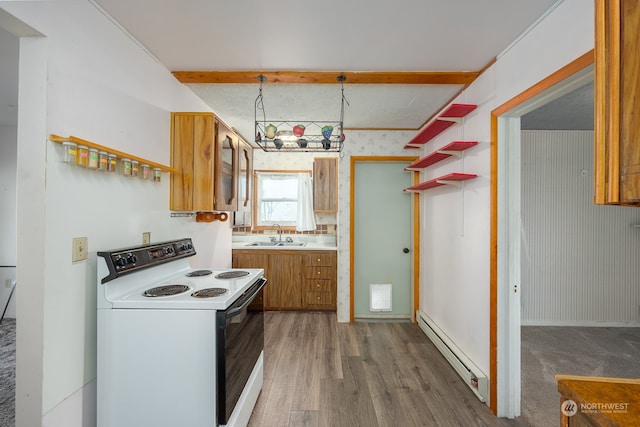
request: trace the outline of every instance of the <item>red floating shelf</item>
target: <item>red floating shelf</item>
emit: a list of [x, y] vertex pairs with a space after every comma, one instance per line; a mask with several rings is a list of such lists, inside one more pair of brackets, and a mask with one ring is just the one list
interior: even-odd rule
[[451, 182], [460, 182], [476, 178], [477, 174], [451, 173], [446, 175], [427, 181], [421, 183], [404, 189], [404, 191], [416, 191], [425, 190], [448, 184]]
[[442, 112], [433, 120], [428, 124], [404, 146], [405, 149], [418, 148], [414, 145], [419, 145], [424, 144], [448, 128], [454, 123], [468, 114], [478, 106], [474, 104], [452, 104]]
[[453, 155], [453, 152], [461, 152], [477, 145], [477, 141], [455, 141], [433, 152], [428, 155], [417, 160], [405, 168], [405, 170], [410, 170], [414, 169], [425, 168], [432, 165]]

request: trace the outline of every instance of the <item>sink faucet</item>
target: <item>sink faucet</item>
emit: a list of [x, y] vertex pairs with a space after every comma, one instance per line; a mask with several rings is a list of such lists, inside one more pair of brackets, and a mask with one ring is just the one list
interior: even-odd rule
[[[271, 231], [273, 231], [275, 226], [277, 226], [279, 230], [278, 233], [279, 237], [278, 238], [278, 242], [281, 242], [282, 236], [282, 229], [280, 225], [276, 223], [274, 223], [271, 227]], [[273, 242], [277, 241], [275, 237], [272, 237], [269, 239]]]

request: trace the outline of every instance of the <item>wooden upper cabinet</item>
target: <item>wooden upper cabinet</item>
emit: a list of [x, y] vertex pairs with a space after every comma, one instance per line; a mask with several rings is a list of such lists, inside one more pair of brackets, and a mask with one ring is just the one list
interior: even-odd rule
[[315, 212], [324, 212], [328, 213], [337, 212], [338, 204], [338, 196], [337, 185], [338, 173], [337, 158], [332, 157], [330, 158], [315, 158], [313, 165], [313, 200]]
[[238, 184], [239, 172], [238, 163], [239, 137], [223, 124], [219, 122], [216, 149], [216, 167], [218, 171], [216, 175], [215, 193], [216, 201], [216, 210], [235, 211], [237, 208]]
[[253, 147], [245, 141], [241, 139], [239, 142], [238, 154], [239, 158], [238, 199], [237, 212], [250, 212], [251, 210], [253, 175]]
[[172, 113], [171, 134], [171, 164], [178, 172], [171, 175], [170, 190], [170, 209], [181, 211], [232, 211], [236, 209], [237, 203], [238, 159], [238, 136], [230, 130], [211, 113]]
[[171, 175], [170, 189], [171, 193], [170, 202], [170, 209], [183, 211], [214, 210], [214, 191], [215, 153], [214, 149], [216, 129], [216, 123], [213, 114], [173, 113], [171, 127], [171, 165], [180, 172]]
[[595, 88], [595, 124], [594, 128], [595, 148], [595, 204], [605, 204], [638, 205], [640, 201], [640, 80], [640, 56], [637, 52], [637, 47], [640, 43], [640, 2], [633, 0], [596, 0]]

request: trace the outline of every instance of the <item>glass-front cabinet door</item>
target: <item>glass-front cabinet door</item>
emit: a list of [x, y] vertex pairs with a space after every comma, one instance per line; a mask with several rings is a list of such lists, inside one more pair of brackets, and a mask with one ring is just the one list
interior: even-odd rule
[[238, 163], [238, 137], [222, 123], [219, 123], [216, 147], [216, 174], [215, 197], [215, 206], [217, 210], [229, 211], [233, 211], [237, 210], [238, 200], [237, 196], [238, 192], [238, 178], [239, 174]]
[[238, 201], [238, 211], [245, 212], [251, 212], [252, 185], [253, 165], [253, 149], [245, 140], [239, 140], [239, 180], [238, 184], [239, 188]]
[[237, 205], [237, 209], [233, 216], [234, 226], [251, 226], [252, 220], [252, 211], [251, 207], [253, 194], [253, 149], [251, 145], [240, 138], [239, 142], [238, 153], [239, 158], [238, 160], [239, 168]]

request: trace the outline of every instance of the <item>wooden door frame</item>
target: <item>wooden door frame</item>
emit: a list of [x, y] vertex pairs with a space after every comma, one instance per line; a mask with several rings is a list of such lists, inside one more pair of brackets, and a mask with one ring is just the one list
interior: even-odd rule
[[564, 80], [594, 63], [594, 50], [591, 50], [496, 108], [491, 113], [491, 128], [490, 161], [491, 165], [490, 186], [490, 379], [490, 388], [489, 406], [491, 411], [497, 415], [497, 394], [498, 372], [497, 368], [498, 348], [498, 118], [544, 92]]
[[[355, 262], [354, 258], [355, 236], [355, 229], [354, 225], [355, 217], [355, 172], [356, 164], [360, 162], [412, 162], [416, 160], [417, 156], [351, 156], [350, 159], [350, 262], [350, 323], [354, 323], [354, 284]], [[412, 261], [413, 267], [413, 308], [411, 316], [412, 321], [415, 323], [415, 314], [419, 307], [419, 297], [420, 255], [419, 251], [420, 233], [420, 218], [419, 193], [414, 193], [408, 196], [412, 197], [413, 209], [413, 239], [412, 243], [413, 257]], [[419, 171], [412, 171], [414, 185], [418, 183], [419, 175]]]

